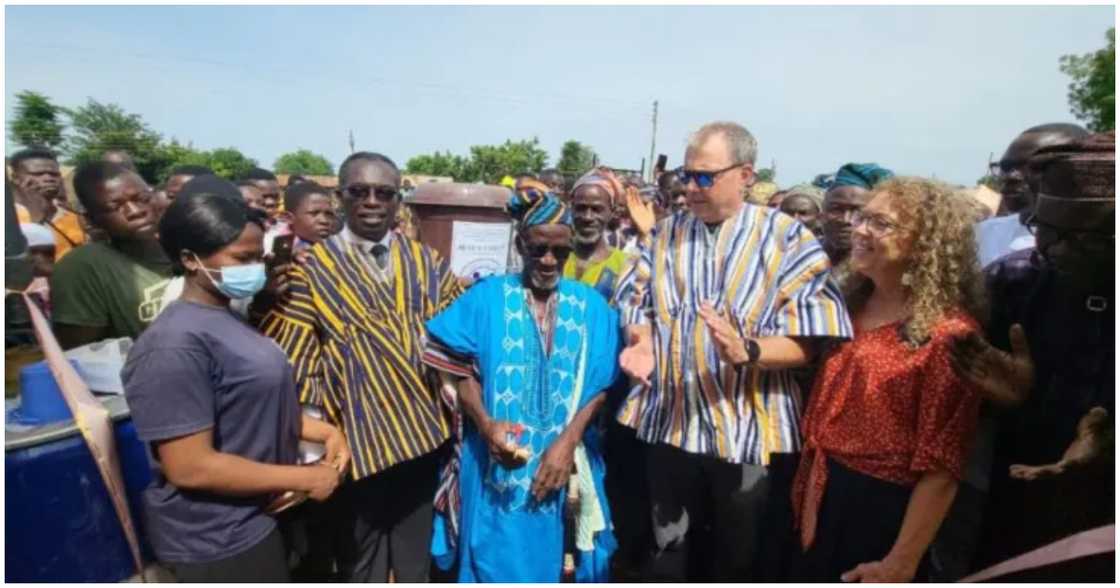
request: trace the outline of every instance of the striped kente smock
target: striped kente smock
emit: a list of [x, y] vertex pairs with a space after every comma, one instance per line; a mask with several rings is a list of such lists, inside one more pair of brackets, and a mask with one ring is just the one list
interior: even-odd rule
[[697, 312], [708, 301], [746, 337], [851, 337], [852, 328], [840, 291], [830, 276], [829, 259], [810, 231], [792, 218], [771, 209], [747, 204], [713, 232], [691, 213], [681, 213], [662, 220], [652, 242], [636, 265], [623, 278], [619, 293], [625, 324], [651, 324], [656, 365], [649, 390], [634, 387], [620, 409], [618, 422], [636, 429], [638, 438], [650, 443], [666, 443], [691, 453], [712, 456], [734, 463], [768, 464], [772, 452], [795, 452], [800, 446], [799, 420], [802, 408], [802, 393], [789, 371], [739, 368], [721, 361], [708, 328]]
[[290, 293], [285, 302], [264, 319], [261, 329], [285, 350], [294, 369], [301, 402], [321, 407], [346, 436], [352, 453], [352, 470], [356, 480], [377, 473], [397, 464], [432, 452], [451, 436], [448, 418], [442, 408], [433, 374], [420, 362], [426, 337], [424, 323], [462, 293], [459, 282], [435, 251], [401, 235], [391, 237], [389, 269], [383, 274], [375, 265], [374, 257], [338, 235], [309, 248], [310, 259], [293, 270]]

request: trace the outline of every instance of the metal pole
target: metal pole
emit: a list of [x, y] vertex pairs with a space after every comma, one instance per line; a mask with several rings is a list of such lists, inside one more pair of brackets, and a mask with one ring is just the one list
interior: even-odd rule
[[653, 103], [652, 124], [651, 145], [650, 150], [649, 161], [651, 162], [649, 182], [653, 182], [656, 178], [653, 178], [653, 167], [652, 162], [654, 161], [657, 129], [658, 109], [658, 102], [656, 99]]

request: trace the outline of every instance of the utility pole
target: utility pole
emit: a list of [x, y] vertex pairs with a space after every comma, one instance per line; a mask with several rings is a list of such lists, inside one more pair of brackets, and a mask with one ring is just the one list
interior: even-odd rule
[[656, 99], [653, 103], [652, 122], [652, 126], [651, 143], [649, 161], [651, 162], [650, 171], [650, 182], [654, 181], [653, 174], [653, 167], [652, 162], [654, 161], [657, 129], [658, 109], [658, 102]]
[[352, 129], [348, 129], [348, 140], [350, 152], [353, 153], [355, 152], [354, 141], [354, 137]]

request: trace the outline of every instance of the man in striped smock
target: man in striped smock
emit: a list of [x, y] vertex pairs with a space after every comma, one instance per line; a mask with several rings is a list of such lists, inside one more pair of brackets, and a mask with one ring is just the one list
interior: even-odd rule
[[386, 582], [391, 569], [397, 582], [419, 582], [428, 579], [433, 498], [438, 480], [438, 450], [450, 438], [450, 424], [440, 404], [435, 376], [421, 362], [425, 336], [424, 324], [460, 294], [461, 287], [444, 259], [428, 247], [390, 230], [400, 203], [400, 174], [394, 162], [381, 155], [361, 151], [348, 157], [339, 170], [340, 193], [346, 209], [346, 225], [341, 233], [321, 241], [309, 249], [309, 259], [292, 271], [289, 291], [284, 301], [264, 319], [262, 330], [277, 341], [287, 353], [294, 370], [301, 403], [320, 407], [345, 434], [353, 454], [350, 482], [340, 487], [339, 522], [348, 528], [338, 555], [343, 576], [352, 581]]
[[796, 452], [800, 445], [799, 420], [803, 404], [802, 393], [788, 369], [808, 363], [822, 338], [850, 337], [852, 330], [841, 294], [830, 276], [828, 258], [810, 231], [792, 218], [769, 208], [744, 203], [741, 194], [753, 179], [757, 144], [748, 130], [735, 123], [712, 123], [698, 130], [691, 139], [679, 175], [686, 189], [690, 211], [664, 219], [636, 266], [622, 279], [620, 297], [629, 346], [620, 357], [622, 369], [638, 382], [617, 414], [620, 422], [635, 429], [645, 446], [656, 548], [644, 577], [659, 580], [749, 579], [757, 545], [759, 523], [766, 506], [771, 454]]

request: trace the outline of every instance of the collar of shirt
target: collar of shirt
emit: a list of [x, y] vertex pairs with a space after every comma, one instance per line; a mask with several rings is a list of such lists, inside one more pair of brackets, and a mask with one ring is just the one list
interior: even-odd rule
[[374, 241], [358, 236], [351, 231], [348, 226], [344, 226], [341, 232], [343, 239], [356, 246], [363, 251], [371, 254], [373, 246], [378, 244], [382, 245], [387, 249], [391, 249], [392, 231], [387, 231], [380, 241]]

